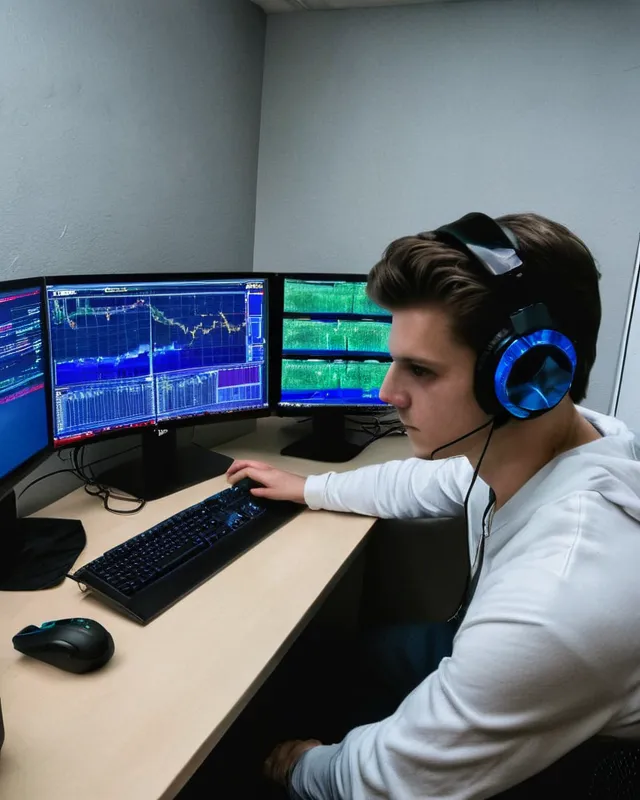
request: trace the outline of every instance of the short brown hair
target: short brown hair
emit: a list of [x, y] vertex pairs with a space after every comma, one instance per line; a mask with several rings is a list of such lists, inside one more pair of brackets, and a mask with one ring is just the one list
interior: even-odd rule
[[[502, 324], [506, 324], [508, 311], [491, 285], [492, 276], [464, 252], [438, 240], [432, 232], [399, 238], [391, 243], [369, 274], [367, 290], [372, 301], [391, 311], [424, 305], [438, 305], [448, 310], [456, 338], [479, 354]], [[573, 401], [579, 404], [586, 395], [590, 373], [596, 356], [596, 346], [601, 317], [601, 303], [598, 283], [600, 275], [594, 259], [584, 242], [563, 225], [533, 213], [506, 215], [495, 220], [513, 231], [519, 242], [518, 251], [526, 266], [527, 283], [536, 300], [546, 305], [556, 327], [573, 341], [577, 355], [577, 366], [570, 394]]]

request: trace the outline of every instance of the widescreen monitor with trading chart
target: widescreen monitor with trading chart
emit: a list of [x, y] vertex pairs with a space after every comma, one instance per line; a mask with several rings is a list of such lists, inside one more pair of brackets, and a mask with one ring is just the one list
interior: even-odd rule
[[143, 433], [143, 456], [110, 476], [117, 487], [149, 500], [224, 471], [229, 460], [196, 447], [176, 449], [176, 427], [204, 422], [268, 414], [268, 290], [266, 277], [236, 275], [209, 277], [170, 277], [155, 281], [134, 277], [51, 281], [47, 287], [54, 414], [54, 443], [57, 447], [81, 444], [96, 438], [138, 430]]
[[387, 405], [380, 399], [379, 392], [390, 363], [388, 343], [392, 316], [366, 297], [366, 276], [324, 275], [282, 275], [278, 293], [282, 323], [279, 333], [281, 358], [277, 364], [273, 382], [278, 388], [278, 412], [285, 415], [311, 416], [314, 427], [312, 435], [286, 448], [286, 454], [334, 461], [350, 459], [372, 440], [370, 436], [363, 431], [351, 430], [345, 423], [347, 415], [386, 411]]
[[0, 449], [0, 589], [37, 589], [56, 581], [60, 569], [70, 566], [59, 560], [76, 547], [80, 550], [84, 542], [84, 533], [76, 521], [39, 519], [19, 519], [14, 488], [52, 452], [49, 409], [48, 360], [45, 326], [44, 283], [41, 279], [0, 282], [0, 430], [2, 437]]

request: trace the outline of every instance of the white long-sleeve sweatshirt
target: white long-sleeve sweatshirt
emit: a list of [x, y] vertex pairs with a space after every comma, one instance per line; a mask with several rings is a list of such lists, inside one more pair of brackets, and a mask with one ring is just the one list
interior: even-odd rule
[[[538, 772], [595, 734], [640, 738], [640, 472], [633, 434], [617, 419], [579, 409], [604, 437], [565, 453], [548, 463], [494, 514], [485, 546], [484, 561], [474, 597], [454, 641], [453, 653], [405, 699], [392, 717], [355, 729], [339, 744], [313, 748], [301, 758], [292, 773], [292, 796], [315, 800], [417, 800], [468, 800], [490, 797]], [[412, 459], [365, 468], [348, 473], [313, 476], [306, 481], [305, 496], [308, 506], [392, 518], [459, 514], [473, 473], [465, 458], [434, 462]], [[476, 552], [490, 489], [478, 480], [469, 505], [471, 559]]]

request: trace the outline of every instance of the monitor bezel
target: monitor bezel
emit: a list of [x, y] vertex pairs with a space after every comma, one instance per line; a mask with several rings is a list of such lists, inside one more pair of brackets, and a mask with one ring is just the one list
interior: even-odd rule
[[[319, 273], [291, 272], [285, 273], [274, 273], [271, 293], [272, 325], [270, 332], [271, 351], [274, 356], [271, 360], [271, 374], [269, 382], [271, 389], [270, 401], [275, 414], [280, 417], [309, 417], [316, 413], [326, 416], [330, 414], [341, 415], [347, 413], [353, 416], [383, 414], [387, 413], [394, 408], [388, 404], [342, 404], [320, 405], [316, 404], [284, 405], [281, 401], [281, 389], [283, 350], [284, 288], [286, 279], [321, 281], [367, 282], [368, 274], [331, 272]], [[379, 360], [390, 364], [392, 360], [390, 356]], [[387, 315], [391, 319], [391, 312]]]
[[47, 444], [4, 476], [0, 477], [0, 500], [7, 496], [26, 476], [46, 460], [53, 452], [53, 439], [51, 393], [51, 379], [49, 351], [48, 321], [45, 280], [41, 277], [0, 281], [0, 293], [33, 288], [39, 288], [41, 292], [42, 352], [46, 414], [47, 420]]
[[267, 404], [264, 408], [196, 415], [179, 419], [165, 420], [160, 424], [153, 423], [131, 427], [123, 427], [73, 439], [69, 441], [56, 441], [54, 433], [55, 429], [54, 411], [53, 358], [50, 358], [51, 411], [50, 420], [52, 447], [55, 452], [68, 448], [78, 447], [116, 438], [141, 434], [145, 432], [159, 432], [168, 430], [262, 418], [271, 416], [270, 391], [271, 370], [270, 363], [273, 348], [270, 341], [271, 325], [271, 313], [270, 303], [272, 274], [263, 272], [226, 272], [152, 273], [133, 273], [82, 275], [54, 275], [45, 277], [45, 296], [47, 320], [47, 336], [49, 345], [49, 308], [47, 288], [60, 284], [67, 284], [140, 283], [212, 281], [265, 279], [265, 298], [264, 307], [266, 315], [265, 326], [267, 337], [265, 348], [265, 371], [266, 389], [265, 396]]

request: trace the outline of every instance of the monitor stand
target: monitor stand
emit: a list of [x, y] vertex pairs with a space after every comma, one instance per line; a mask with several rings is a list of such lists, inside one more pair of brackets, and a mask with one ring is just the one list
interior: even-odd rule
[[86, 543], [86, 536], [80, 520], [38, 518], [18, 519], [15, 492], [11, 491], [0, 503], [0, 591], [27, 591], [45, 589], [59, 584], [70, 570]]
[[326, 412], [314, 412], [312, 419], [312, 433], [292, 443], [281, 450], [282, 455], [332, 463], [342, 463], [353, 459], [375, 439], [375, 435], [364, 431], [351, 430], [346, 427], [346, 418], [343, 413], [330, 411]]
[[211, 451], [194, 444], [178, 447], [176, 429], [163, 430], [149, 429], [142, 432], [142, 453], [137, 457], [110, 469], [99, 475], [98, 480], [108, 486], [144, 500], [155, 500], [214, 477], [224, 474], [233, 461], [230, 457]]

